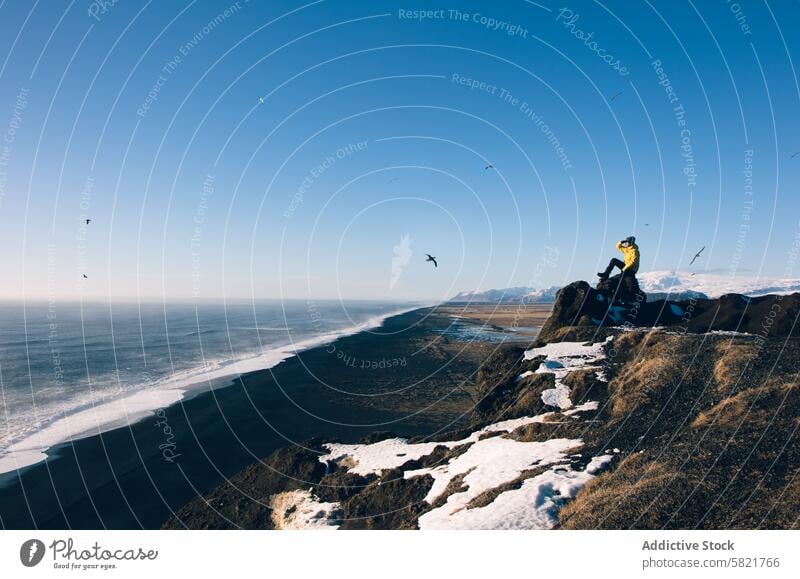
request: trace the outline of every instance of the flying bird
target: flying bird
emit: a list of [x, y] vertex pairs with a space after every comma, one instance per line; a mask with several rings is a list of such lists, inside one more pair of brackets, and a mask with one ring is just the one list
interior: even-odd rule
[[692, 259], [690, 263], [691, 266], [694, 262], [695, 262], [697, 258], [699, 258], [702, 252], [704, 251], [705, 247], [704, 245], [695, 255]]
[[433, 262], [434, 266], [437, 268], [438, 268], [438, 264], [435, 257], [430, 255], [430, 254], [425, 253], [426, 257], [427, 255], [426, 262]]
[[620, 91], [611, 97], [610, 102], [612, 102], [617, 98], [622, 95], [624, 91]]
[[91, 219], [85, 219], [85, 224], [88, 225], [91, 221]]
[[791, 158], [793, 158], [800, 154], [800, 151], [796, 151], [798, 152], [794, 152], [790, 157]]
[[495, 168], [492, 164], [488, 164], [485, 166], [485, 170], [493, 169]]
[[82, 276], [84, 279], [88, 279], [88, 276], [86, 274], [82, 274]]
[[264, 105], [265, 103], [265, 98], [262, 96], [260, 96], [258, 100], [260, 105]]

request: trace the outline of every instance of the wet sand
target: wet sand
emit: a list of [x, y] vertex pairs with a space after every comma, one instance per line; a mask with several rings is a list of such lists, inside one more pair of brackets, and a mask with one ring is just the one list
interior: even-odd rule
[[476, 304], [464, 305], [453, 304], [440, 307], [440, 312], [482, 322], [510, 330], [516, 330], [532, 334], [537, 333], [532, 328], [538, 330], [542, 326], [552, 310], [552, 304], [506, 305]]

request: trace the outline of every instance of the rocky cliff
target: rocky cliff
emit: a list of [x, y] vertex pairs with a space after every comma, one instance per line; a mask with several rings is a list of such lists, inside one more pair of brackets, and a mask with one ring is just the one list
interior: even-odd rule
[[544, 341], [557, 341], [564, 336], [580, 334], [590, 337], [597, 328], [642, 328], [667, 327], [677, 331], [696, 334], [723, 331], [746, 333], [764, 338], [797, 336], [799, 331], [795, 324], [800, 310], [800, 294], [774, 295], [752, 297], [736, 294], [727, 294], [715, 299], [699, 298], [682, 301], [660, 299], [653, 301], [647, 300], [645, 296], [635, 300], [612, 287], [602, 290], [592, 288], [586, 281], [576, 281], [562, 288], [557, 294], [552, 314], [542, 329], [539, 338]]
[[478, 377], [479, 395], [469, 429], [422, 440], [407, 440], [381, 433], [353, 445], [321, 440], [281, 450], [178, 511], [165, 526], [169, 528], [568, 528], [797, 528], [800, 505], [800, 454], [794, 439], [800, 423], [800, 341], [797, 335], [800, 294], [751, 298], [733, 295], [684, 302], [628, 300], [577, 281], [559, 290], [554, 309], [533, 348], [501, 348], [484, 362]]

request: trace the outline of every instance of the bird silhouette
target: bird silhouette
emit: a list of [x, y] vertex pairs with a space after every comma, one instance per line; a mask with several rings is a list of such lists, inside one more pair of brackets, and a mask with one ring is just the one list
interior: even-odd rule
[[91, 219], [85, 219], [85, 224], [88, 225], [91, 221]]
[[624, 91], [620, 91], [611, 97], [610, 102], [613, 102], [617, 98], [622, 95]]
[[433, 262], [434, 266], [437, 268], [438, 268], [438, 264], [436, 258], [426, 253], [425, 255], [427, 256], [426, 261], [427, 262]]
[[82, 276], [84, 279], [88, 279], [88, 276], [86, 274], [82, 274]]
[[696, 259], [700, 257], [701, 253], [704, 251], [705, 247], [704, 245], [695, 255], [692, 259], [690, 263], [691, 266], [695, 261]]
[[485, 166], [485, 170], [493, 169], [495, 168], [492, 164], [488, 164]]

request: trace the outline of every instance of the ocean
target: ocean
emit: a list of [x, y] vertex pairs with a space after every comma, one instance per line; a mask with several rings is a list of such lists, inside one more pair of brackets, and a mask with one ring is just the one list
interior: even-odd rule
[[45, 451], [53, 446], [136, 422], [194, 394], [232, 384], [232, 378], [247, 372], [270, 368], [301, 351], [380, 326], [385, 318], [420, 306], [386, 302], [332, 301], [268, 301], [231, 303], [226, 305], [166, 303], [128, 304], [3, 302], [0, 306], [0, 475], [45, 460]]

